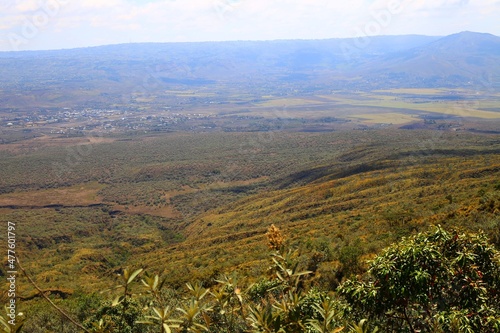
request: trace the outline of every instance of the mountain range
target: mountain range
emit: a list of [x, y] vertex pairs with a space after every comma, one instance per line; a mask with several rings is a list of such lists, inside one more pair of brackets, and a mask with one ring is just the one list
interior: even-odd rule
[[500, 87], [500, 37], [485, 33], [463, 32], [443, 37], [414, 35], [396, 36], [380, 36], [344, 39], [210, 42], [194, 43], [165, 43], [123, 44], [75, 49], [44, 51], [0, 52], [0, 87], [4, 92], [13, 90], [34, 91], [43, 95], [44, 91], [73, 91], [92, 90], [112, 96], [128, 93], [137, 88], [138, 83], [150, 90], [163, 90], [204, 86], [220, 92], [225, 87], [242, 89], [249, 91], [266, 89], [271, 93], [291, 91], [306, 93], [342, 89], [375, 89], [397, 87], [466, 87], [480, 89], [495, 89]]

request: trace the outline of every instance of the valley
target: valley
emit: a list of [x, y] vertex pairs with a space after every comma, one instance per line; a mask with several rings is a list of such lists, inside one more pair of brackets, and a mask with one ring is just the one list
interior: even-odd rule
[[[228, 275], [240, 282], [231, 287], [233, 309], [241, 311], [240, 328], [221, 332], [243, 332], [250, 315], [237, 298], [242, 297], [258, 310], [259, 300], [276, 310], [279, 287], [262, 287], [267, 296], [259, 299], [254, 288], [278, 283], [279, 276], [270, 272], [269, 233], [277, 226], [286, 242], [274, 255], [274, 264], [294, 263], [299, 270], [308, 271], [294, 288], [334, 299], [338, 287], [367, 273], [369, 262], [390, 245], [439, 227], [451, 231], [484, 233], [491, 245], [500, 248], [500, 137], [499, 36], [466, 32], [444, 37], [410, 36], [385, 36], [374, 38], [369, 46], [354, 57], [344, 57], [341, 46], [354, 40], [146, 44], [124, 44], [72, 50], [0, 53], [0, 222], [16, 224], [17, 256], [28, 273], [53, 301], [84, 322], [105, 306], [125, 284], [125, 299], [134, 297], [151, 314], [150, 304], [166, 304], [177, 310], [186, 299], [186, 282], [214, 291]], [[33, 284], [20, 273], [17, 292], [28, 317], [25, 328], [30, 332], [80, 332], [62, 317], [54, 316]], [[138, 268], [142, 284], [134, 282], [137, 294], [128, 293], [127, 274]], [[143, 289], [156, 273], [161, 279], [162, 292]], [[293, 260], [279, 259], [285, 247], [294, 251]], [[211, 309], [205, 312], [229, 327], [228, 322]], [[2, 265], [0, 275], [6, 277], [9, 271]], [[4, 287], [1, 301], [9, 301]]]
[[[445, 130], [402, 130], [385, 128], [371, 131], [342, 131], [330, 133], [277, 132], [267, 133], [216, 133], [168, 134], [157, 137], [140, 137], [129, 140], [88, 144], [92, 151], [64, 168], [68, 152], [81, 146], [66, 146], [65, 151], [43, 146], [32, 152], [3, 153], [1, 168], [11, 176], [1, 180], [4, 193], [0, 195], [0, 206], [3, 221], [17, 221], [22, 249], [21, 256], [32, 273], [44, 275], [48, 285], [69, 288], [82, 285], [88, 292], [110, 283], [103, 277], [121, 265], [140, 265], [170, 271], [171, 283], [178, 284], [186, 277], [211, 277], [216, 271], [233, 270], [248, 261], [252, 252], [253, 260], [265, 260], [264, 232], [271, 223], [280, 226], [297, 246], [328, 240], [337, 250], [356, 242], [368, 257], [400, 237], [439, 224], [459, 226], [472, 230], [487, 229], [496, 237], [498, 225], [500, 146], [497, 136]], [[100, 254], [98, 259], [88, 259], [101, 270], [88, 271], [79, 259], [81, 251]], [[481, 208], [485, 200], [493, 200], [493, 208]], [[187, 267], [190, 273], [181, 273], [174, 267]], [[240, 248], [246, 248], [243, 258], [237, 255]], [[245, 270], [243, 274], [252, 280], [252, 273]], [[96, 282], [90, 284], [83, 282], [89, 279]]]

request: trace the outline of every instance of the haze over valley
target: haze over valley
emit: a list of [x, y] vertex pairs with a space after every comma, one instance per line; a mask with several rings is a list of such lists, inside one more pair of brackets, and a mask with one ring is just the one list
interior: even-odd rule
[[[496, 332], [500, 327], [500, 255], [500, 36], [465, 31], [443, 36], [405, 35], [352, 38], [163, 43], [132, 43], [63, 49], [0, 52], [0, 221], [5, 225], [16, 224], [16, 255], [31, 279], [19, 270], [14, 298], [8, 296], [12, 283], [2, 290], [4, 304], [15, 298], [17, 324], [9, 324], [7, 313], [3, 332], [218, 332], [367, 332], [367, 327], [385, 332]], [[1, 266], [0, 273], [6, 278], [19, 262], [9, 262], [13, 267]]]

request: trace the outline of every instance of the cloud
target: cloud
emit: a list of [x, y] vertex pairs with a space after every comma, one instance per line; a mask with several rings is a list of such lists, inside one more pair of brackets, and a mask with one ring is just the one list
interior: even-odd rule
[[15, 5], [15, 9], [20, 12], [22, 13], [35, 11], [36, 10], [39, 8], [39, 5], [37, 1], [35, 0], [25, 0], [27, 1], [23, 1]]
[[375, 21], [374, 14], [386, 10], [391, 3], [400, 3], [403, 10], [396, 14], [391, 14], [390, 23], [374, 31], [381, 34], [404, 34], [411, 33], [437, 35], [456, 32], [461, 30], [484, 31], [500, 35], [500, 27], [495, 16], [500, 10], [499, 0], [355, 0], [343, 1], [321, 0], [115, 0], [17, 0], [4, 0], [0, 6], [0, 35], [4, 41], [8, 35], [17, 34], [22, 36], [22, 30], [27, 21], [35, 22], [33, 18], [35, 14], [43, 18], [44, 7], [59, 4], [58, 10], [53, 10], [44, 26], [21, 47], [27, 48], [40, 47], [42, 41], [51, 41], [45, 48], [66, 45], [74, 46], [79, 40], [82, 46], [125, 42], [130, 41], [192, 41], [217, 40], [315, 38], [353, 37]]

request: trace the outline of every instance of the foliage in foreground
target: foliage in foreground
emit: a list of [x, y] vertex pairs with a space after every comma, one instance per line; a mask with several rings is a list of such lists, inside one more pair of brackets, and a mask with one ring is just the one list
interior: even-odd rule
[[[165, 287], [165, 280], [142, 269], [121, 271], [122, 283], [113, 289], [122, 290], [113, 301], [106, 301], [88, 314], [84, 321], [85, 332], [100, 333], [143, 333], [158, 332], [165, 333], [210, 332], [325, 333], [343, 332], [352, 333], [398, 332], [469, 333], [491, 333], [500, 331], [500, 255], [483, 234], [467, 234], [446, 231], [439, 227], [432, 231], [415, 235], [387, 248], [371, 262], [369, 271], [355, 280], [346, 280], [336, 292], [319, 290], [306, 283], [311, 272], [300, 270], [296, 252], [288, 249], [279, 229], [271, 225], [267, 233], [271, 254], [270, 276], [243, 290], [236, 276], [223, 276], [210, 287], [195, 282], [187, 284], [187, 293], [183, 296], [169, 294]], [[21, 328], [16, 329], [3, 325], [0, 332], [21, 332]], [[140, 279], [143, 289], [136, 287]]]
[[500, 332], [500, 257], [498, 253], [483, 234], [461, 234], [457, 232], [449, 233], [438, 227], [434, 232], [422, 233], [410, 238], [405, 238], [400, 242], [389, 247], [371, 263], [368, 273], [364, 280], [348, 280], [339, 288], [339, 292], [349, 303], [353, 312], [361, 316], [365, 316], [387, 327], [386, 331], [409, 332]]

